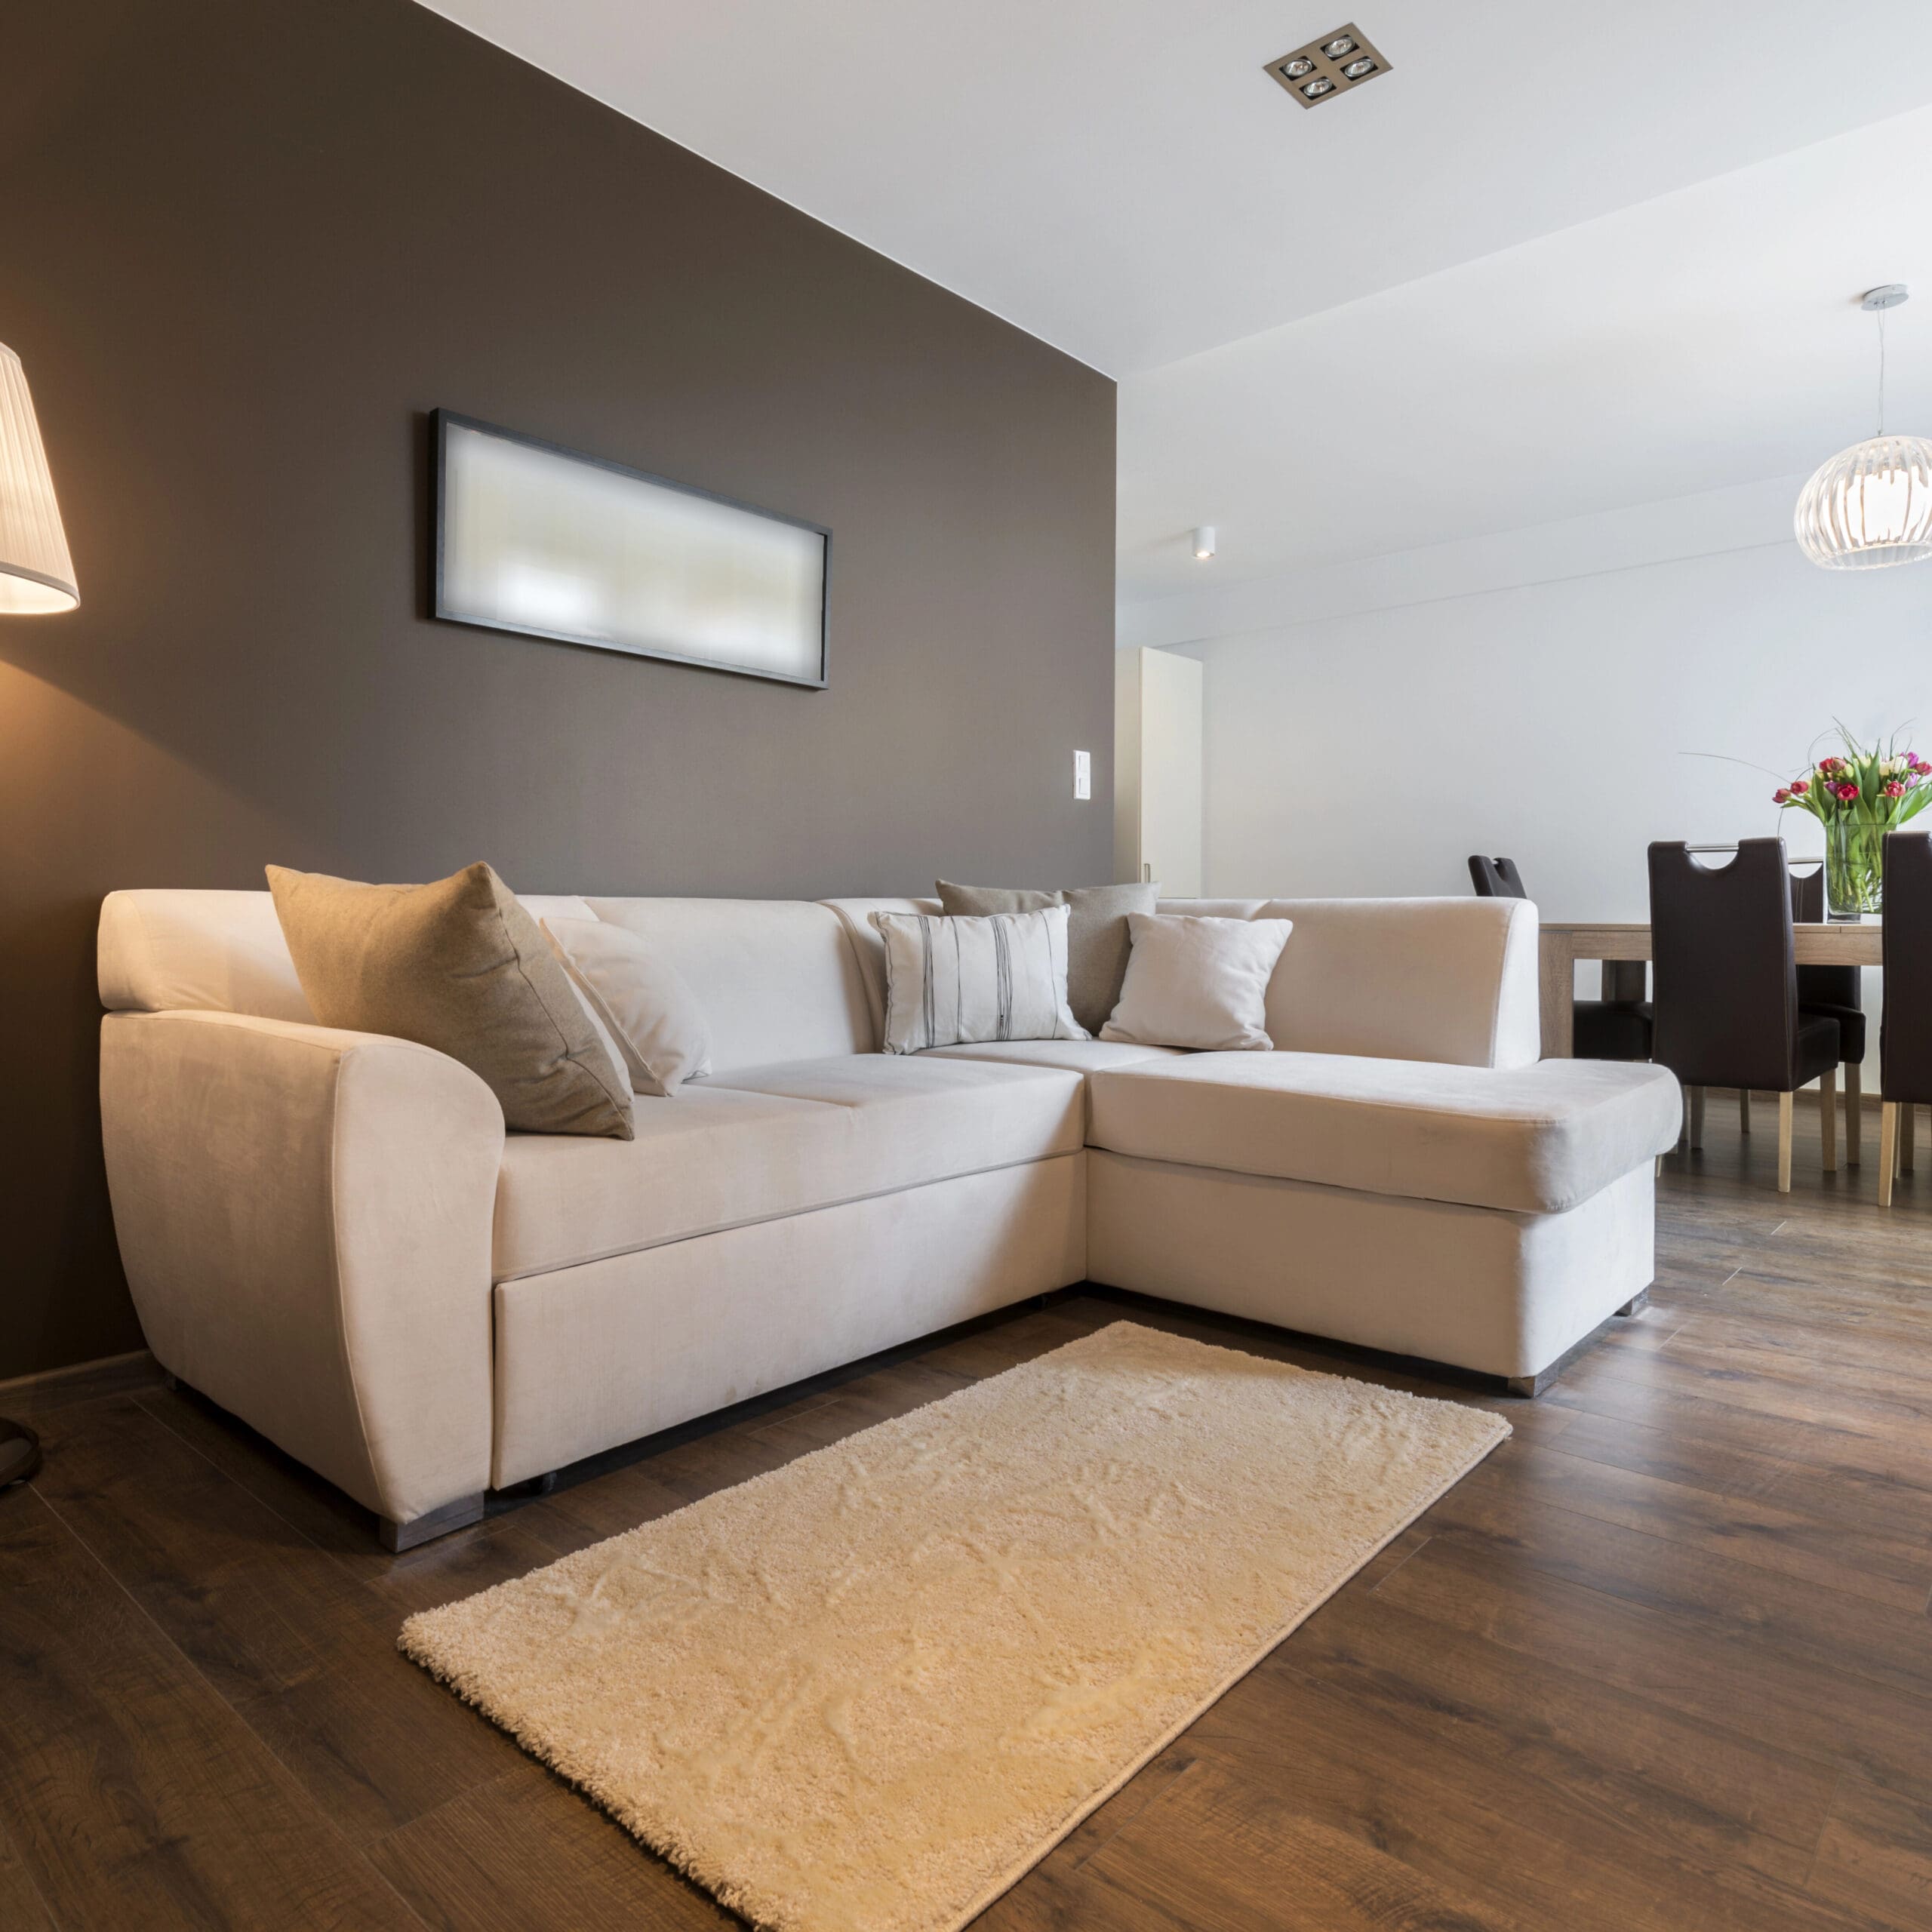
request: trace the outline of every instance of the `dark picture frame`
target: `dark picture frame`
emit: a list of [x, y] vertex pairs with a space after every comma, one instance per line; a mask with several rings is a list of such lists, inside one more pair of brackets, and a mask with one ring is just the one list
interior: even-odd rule
[[[432, 614], [437, 620], [815, 689], [826, 688], [829, 681], [829, 615], [832, 532], [825, 526], [592, 454], [520, 433], [492, 423], [440, 408], [431, 412], [433, 541]], [[492, 614], [474, 598], [466, 601], [460, 581], [476, 560], [452, 556], [452, 436], [482, 438], [645, 486], [635, 497], [640, 515], [648, 514], [651, 491], [661, 491], [711, 504], [745, 517], [747, 540], [755, 541], [755, 525], [761, 521], [805, 533], [819, 540], [816, 672], [804, 675], [707, 652], [670, 648], [672, 641], [648, 641]]]

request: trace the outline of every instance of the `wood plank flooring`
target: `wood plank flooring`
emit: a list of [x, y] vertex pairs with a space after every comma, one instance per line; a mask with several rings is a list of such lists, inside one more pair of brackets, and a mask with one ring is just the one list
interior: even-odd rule
[[11, 1928], [707, 1928], [735, 1921], [395, 1653], [404, 1615], [509, 1577], [1008, 1367], [1121, 1315], [1504, 1412], [1517, 1434], [982, 1918], [983, 1932], [1247, 1932], [1250, 1927], [1331, 1932], [1924, 1932], [1932, 1904], [1932, 1172], [1904, 1177], [1889, 1216], [1875, 1207], [1876, 1165], [1821, 1176], [1814, 1118], [1801, 1121], [1792, 1195], [1776, 1194], [1774, 1136], [1740, 1139], [1728, 1109], [1712, 1109], [1705, 1152], [1673, 1157], [1661, 1187], [1659, 1277], [1650, 1309], [1574, 1362], [1541, 1401], [1238, 1323], [1084, 1291], [571, 1474], [555, 1491], [401, 1558], [380, 1550], [368, 1516], [216, 1410], [122, 1363], [5, 1403], [42, 1428], [48, 1466], [31, 1487], [0, 1496], [0, 1926]]

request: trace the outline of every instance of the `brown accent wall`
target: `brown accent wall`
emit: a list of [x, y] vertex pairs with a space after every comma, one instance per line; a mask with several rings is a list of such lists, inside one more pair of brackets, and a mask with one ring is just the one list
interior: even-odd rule
[[[0, 337], [23, 355], [48, 443], [84, 599], [70, 617], [0, 620], [0, 1378], [139, 1346], [115, 1253], [99, 1154], [92, 942], [100, 895], [125, 885], [258, 885], [266, 860], [371, 878], [427, 878], [481, 856], [530, 890], [801, 895], [924, 889], [935, 875], [1042, 885], [1109, 877], [1114, 387], [1096, 373], [405, 0], [23, 0], [8, 14], [0, 123]], [[830, 689], [816, 692], [427, 620], [424, 413], [439, 405], [830, 525], [835, 531]], [[1071, 799], [1073, 749], [1094, 754], [1094, 801]]]

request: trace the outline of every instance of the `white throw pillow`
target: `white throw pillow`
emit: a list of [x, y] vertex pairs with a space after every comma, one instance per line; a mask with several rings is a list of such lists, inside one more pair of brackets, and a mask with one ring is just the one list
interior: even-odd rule
[[1291, 921], [1135, 914], [1129, 918], [1131, 949], [1121, 996], [1099, 1036], [1106, 1041], [1210, 1051], [1271, 1050], [1273, 1044], [1266, 1029], [1266, 996], [1270, 978], [1291, 931]]
[[1007, 1040], [1090, 1038], [1071, 1014], [1067, 1001], [1068, 909], [1063, 905], [1026, 912], [955, 918], [874, 912], [870, 918], [885, 943], [887, 960], [886, 1052], [907, 1054], [939, 1046]]
[[709, 1024], [692, 990], [676, 970], [626, 928], [600, 920], [545, 918], [543, 928], [592, 1014], [614, 1045], [635, 1093], [672, 1097], [684, 1081], [709, 1072], [712, 1046]]

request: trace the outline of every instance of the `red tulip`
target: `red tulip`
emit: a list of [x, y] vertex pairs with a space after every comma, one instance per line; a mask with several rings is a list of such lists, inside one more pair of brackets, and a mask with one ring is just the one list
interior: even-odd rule
[[1846, 780], [1839, 783], [1835, 788], [1836, 795], [1841, 801], [1847, 803], [1857, 800], [1860, 795], [1858, 785]]
[[1893, 798], [1903, 797], [1905, 794], [1906, 788], [1904, 784], [1895, 780], [1887, 783], [1883, 789], [1884, 796]]
[[1792, 796], [1801, 798], [1807, 793], [1809, 789], [1809, 780], [1804, 777], [1793, 780], [1789, 789]]
[[1782, 806], [1790, 801], [1792, 795], [1788, 789], [1780, 788], [1774, 793], [1774, 801]]

